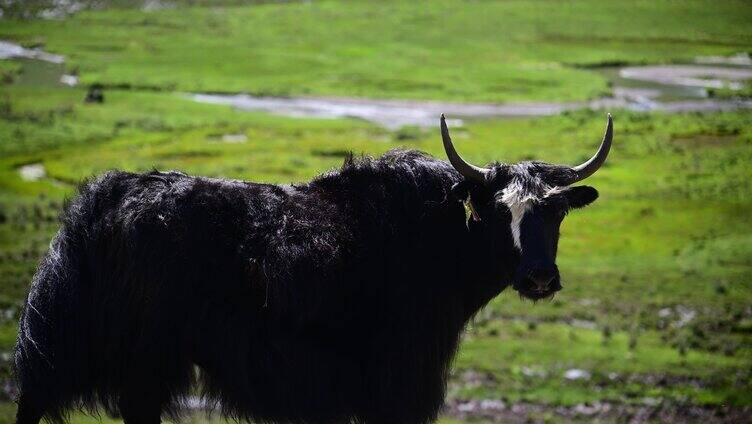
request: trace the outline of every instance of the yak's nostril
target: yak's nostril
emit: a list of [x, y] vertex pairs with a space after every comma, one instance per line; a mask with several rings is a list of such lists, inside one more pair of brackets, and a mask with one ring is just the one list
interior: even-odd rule
[[537, 271], [532, 273], [529, 278], [533, 290], [540, 291], [547, 291], [552, 289], [557, 284], [555, 284], [558, 280], [558, 273], [550, 271], [545, 269], [538, 269]]
[[548, 289], [551, 283], [554, 279], [554, 278], [555, 277], [552, 276], [548, 277], [542, 277], [536, 278], [533, 280], [539, 290], [543, 291]]

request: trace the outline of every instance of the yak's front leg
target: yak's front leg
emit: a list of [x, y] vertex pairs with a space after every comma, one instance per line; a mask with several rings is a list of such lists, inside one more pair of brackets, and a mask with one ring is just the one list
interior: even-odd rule
[[121, 416], [125, 424], [160, 424], [162, 411], [169, 396], [159, 389], [161, 385], [157, 382], [150, 380], [144, 379], [137, 382], [132, 382], [125, 388], [121, 394], [119, 402], [119, 407]]
[[18, 408], [16, 416], [16, 424], [38, 424], [42, 417], [43, 412], [30, 402], [29, 403], [28, 397], [21, 396], [18, 402]]

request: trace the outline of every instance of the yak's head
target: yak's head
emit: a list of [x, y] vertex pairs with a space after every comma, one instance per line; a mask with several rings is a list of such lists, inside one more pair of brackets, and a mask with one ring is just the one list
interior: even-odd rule
[[525, 297], [535, 300], [551, 296], [562, 288], [556, 260], [560, 224], [570, 210], [584, 207], [598, 198], [598, 192], [590, 186], [571, 186], [596, 172], [606, 160], [612, 141], [612, 120], [609, 114], [605, 135], [597, 153], [585, 163], [574, 167], [536, 162], [524, 162], [517, 164], [494, 164], [486, 168], [477, 167], [463, 160], [456, 151], [452, 143], [443, 114], [441, 120], [442, 138], [447, 155], [454, 168], [465, 178], [464, 182], [456, 185], [453, 190], [456, 197], [468, 200], [477, 227], [494, 233], [487, 235], [517, 254], [512, 254], [516, 268], [511, 281], [513, 288]]

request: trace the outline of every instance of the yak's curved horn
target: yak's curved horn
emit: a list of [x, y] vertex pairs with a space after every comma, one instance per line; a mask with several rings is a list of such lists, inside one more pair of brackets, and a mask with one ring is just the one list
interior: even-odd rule
[[568, 182], [567, 185], [573, 184], [586, 178], [587, 178], [596, 172], [604, 163], [609, 153], [611, 147], [613, 135], [613, 126], [611, 114], [609, 112], [606, 130], [603, 139], [597, 152], [589, 160], [582, 164], [571, 168], [574, 172], [574, 176], [571, 181]]
[[463, 160], [454, 147], [449, 133], [444, 114], [441, 114], [441, 132], [443, 144], [445, 151], [450, 163], [460, 174], [469, 179], [481, 183], [485, 183], [485, 176], [488, 171], [489, 170], [475, 166]]

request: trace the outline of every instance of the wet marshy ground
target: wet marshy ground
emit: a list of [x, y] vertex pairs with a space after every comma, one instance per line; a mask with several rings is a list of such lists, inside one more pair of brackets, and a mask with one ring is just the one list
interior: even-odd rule
[[200, 102], [232, 106], [241, 110], [264, 111], [284, 116], [314, 118], [353, 118], [365, 120], [392, 129], [408, 126], [432, 127], [436, 125], [436, 118], [441, 112], [455, 118], [454, 125], [461, 124], [461, 119], [496, 118], [547, 116], [579, 109], [626, 109], [645, 112], [656, 111], [672, 113], [687, 112], [708, 112], [752, 108], [752, 100], [728, 98], [724, 99], [712, 98], [712, 90], [725, 89], [733, 91], [743, 88], [744, 83], [752, 78], [752, 65], [689, 64], [685, 65], [665, 65], [610, 67], [593, 71], [605, 75], [612, 86], [611, 96], [583, 102], [532, 102], [499, 104], [493, 103], [465, 103], [426, 101], [320, 97], [268, 97], [245, 94], [191, 94], [191, 99]]
[[[713, 96], [716, 90], [739, 91], [752, 77], [752, 60], [745, 54], [728, 57], [699, 57], [694, 64], [670, 65], [623, 66], [606, 67], [588, 70], [607, 77], [611, 90], [611, 95], [589, 101], [567, 102], [472, 103], [335, 97], [281, 97], [259, 96], [243, 93], [222, 94], [204, 93], [187, 94], [190, 98], [198, 102], [230, 106], [242, 110], [267, 112], [288, 117], [333, 119], [350, 118], [365, 120], [390, 129], [396, 129], [406, 126], [431, 127], [436, 125], [436, 117], [442, 112], [453, 118], [453, 125], [460, 125], [463, 119], [470, 119], [548, 116], [579, 109], [625, 109], [644, 112], [657, 111], [670, 113], [723, 111], [752, 108], [752, 100], [737, 98], [717, 98]], [[64, 73], [64, 57], [44, 52], [40, 49], [27, 49], [7, 41], [0, 41], [0, 59], [21, 58], [27, 61], [19, 82], [30, 84], [44, 82], [73, 86], [78, 83], [78, 77]]]

